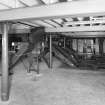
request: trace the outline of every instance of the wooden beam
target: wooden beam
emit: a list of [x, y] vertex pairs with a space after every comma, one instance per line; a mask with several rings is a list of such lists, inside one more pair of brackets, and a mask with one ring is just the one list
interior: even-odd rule
[[53, 27], [57, 27], [54, 25], [50, 22], [49, 23], [49, 19], [48, 21], [44, 20], [41, 21], [45, 23], [46, 23], [52, 26]]
[[27, 34], [25, 33], [30, 33], [30, 29], [11, 29], [9, 32], [9, 34], [15, 34], [13, 33], [19, 34], [23, 33]]
[[105, 31], [103, 32], [72, 32], [64, 33], [60, 33], [63, 35], [75, 37], [105, 37]]
[[100, 23], [98, 24], [102, 24], [105, 23], [105, 20], [92, 20], [90, 21], [78, 21], [74, 22], [76, 21], [72, 22], [74, 21], [70, 22], [66, 22], [65, 21], [64, 26], [73, 25], [80, 25], [91, 24], [89, 25]]
[[29, 7], [29, 5], [28, 5], [21, 0], [17, 0], [26, 7]]
[[75, 31], [79, 32], [77, 31], [83, 31], [81, 32], [86, 31], [105, 31], [105, 26], [99, 25], [101, 26], [82, 26], [68, 27], [64, 27], [50, 28], [45, 28], [45, 32], [77, 32]]
[[30, 6], [39, 5], [43, 5], [44, 3], [40, 0], [19, 0], [20, 2], [29, 7]]
[[67, 0], [59, 0], [59, 2], [67, 2]]
[[58, 19], [51, 19], [49, 20], [53, 20], [59, 24], [61, 24], [62, 27], [63, 25], [62, 24], [63, 20], [60, 18], [56, 18]]
[[73, 21], [73, 18], [65, 18], [65, 20], [71, 22], [69, 21]]
[[39, 0], [45, 3], [47, 5], [57, 3], [60, 1], [58, 0]]
[[69, 2], [59, 3], [51, 5], [48, 5], [33, 7], [22, 8], [9, 10], [4, 11], [0, 11], [0, 21], [5, 21], [16, 20], [33, 19], [44, 19], [44, 18], [48, 19], [64, 17], [72, 17], [89, 16], [94, 16], [105, 15], [105, 1], [103, 0], [80, 0], [82, 1], [77, 1]]
[[57, 24], [62, 27], [62, 24], [61, 24], [56, 21], [52, 19], [51, 20], [51, 21]]
[[43, 20], [51, 24], [55, 27], [60, 27], [62, 25], [51, 19], [51, 20], [46, 19], [48, 20]]
[[43, 21], [44, 20], [38, 20], [34, 21], [31, 21], [34, 23], [40, 26], [45, 27], [55, 27], [53, 26], [52, 25], [48, 23]]
[[46, 4], [45, 1], [41, 0], [38, 1], [42, 4]]
[[29, 26], [34, 27], [41, 27], [37, 25], [37, 24], [25, 21], [18, 21], [20, 22], [15, 22], [18, 23]]
[[10, 9], [14, 8], [4, 3], [0, 2], [0, 4]]

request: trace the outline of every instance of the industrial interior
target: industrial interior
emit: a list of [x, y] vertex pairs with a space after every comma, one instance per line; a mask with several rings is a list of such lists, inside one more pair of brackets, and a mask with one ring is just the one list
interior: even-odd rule
[[0, 94], [1, 98], [0, 101], [0, 105], [104, 105], [105, 101], [104, 96], [105, 98], [105, 1], [103, 0], [0, 0], [0, 62]]

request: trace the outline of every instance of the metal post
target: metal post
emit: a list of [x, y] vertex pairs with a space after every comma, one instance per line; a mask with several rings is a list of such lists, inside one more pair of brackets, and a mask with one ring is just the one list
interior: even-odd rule
[[70, 49], [74, 49], [72, 47], [73, 39], [70, 39], [69, 43], [70, 47]]
[[50, 68], [52, 68], [52, 35], [50, 33]]
[[78, 51], [78, 39], [76, 39], [77, 43], [76, 41], [77, 45], [77, 53]]
[[37, 58], [37, 74], [39, 74], [39, 56], [37, 56], [36, 60]]
[[65, 47], [65, 42], [66, 38], [64, 36], [64, 49]]
[[3, 27], [2, 42], [2, 71], [1, 86], [1, 100], [3, 101], [7, 101], [9, 98], [9, 77], [8, 73], [9, 75], [8, 71], [9, 73], [8, 68], [8, 24], [6, 21], [4, 24], [3, 22]]
[[99, 52], [102, 57], [103, 54], [103, 45], [104, 39], [103, 38], [99, 38]]

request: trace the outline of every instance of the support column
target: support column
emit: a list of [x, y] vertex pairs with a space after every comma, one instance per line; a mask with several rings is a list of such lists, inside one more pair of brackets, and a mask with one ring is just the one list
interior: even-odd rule
[[69, 43], [70, 47], [70, 49], [73, 49], [72, 45], [73, 41], [73, 39], [70, 39]]
[[50, 68], [52, 68], [52, 35], [50, 33]]
[[65, 44], [66, 38], [64, 36], [64, 47], [65, 49]]
[[78, 51], [78, 39], [76, 39], [77, 47], [77, 53]]
[[99, 38], [99, 52], [102, 57], [103, 54], [103, 45], [104, 39], [103, 38]]
[[3, 29], [2, 40], [2, 71], [1, 86], [1, 100], [4, 101], [8, 101], [9, 97], [9, 77], [8, 73], [9, 75], [8, 71], [9, 73], [8, 68], [8, 23], [7, 22], [3, 23], [2, 29], [3, 27], [2, 31]]

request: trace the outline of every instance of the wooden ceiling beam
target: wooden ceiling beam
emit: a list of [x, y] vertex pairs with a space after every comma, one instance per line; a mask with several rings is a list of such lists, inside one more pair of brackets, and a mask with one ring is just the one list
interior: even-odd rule
[[64, 33], [60, 33], [63, 35], [77, 37], [92, 37], [94, 36], [97, 37], [95, 36], [99, 37], [103, 37], [104, 36], [105, 38], [105, 31], [103, 32], [72, 32]]
[[29, 5], [25, 3], [21, 0], [17, 0], [26, 7], [29, 7]]
[[0, 2], [0, 4], [10, 9], [14, 8], [4, 3]]
[[82, 26], [68, 27], [64, 27], [50, 28], [45, 28], [45, 32], [53, 32], [51, 33], [56, 32], [77, 32], [82, 31], [80, 32], [89, 31], [105, 31], [105, 26], [99, 25], [101, 26]]
[[76, 21], [69, 22], [65, 22], [64, 25], [64, 26], [73, 25], [80, 25], [91, 24], [89, 25], [96, 24], [104, 24], [105, 22], [105, 20], [94, 20], [90, 21], [78, 21], [74, 22]]

